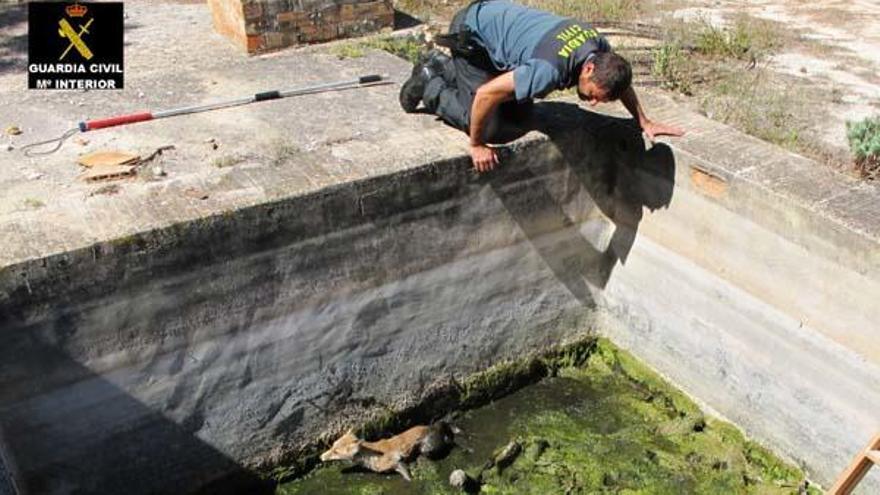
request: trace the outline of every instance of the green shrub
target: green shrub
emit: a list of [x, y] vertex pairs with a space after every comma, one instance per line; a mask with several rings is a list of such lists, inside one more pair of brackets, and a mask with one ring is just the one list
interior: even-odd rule
[[774, 49], [779, 47], [782, 43], [773, 27], [766, 22], [746, 17], [739, 17], [730, 28], [722, 29], [707, 24], [698, 37], [697, 50], [704, 54], [738, 59], [761, 58]]
[[661, 85], [666, 89], [680, 92], [686, 95], [692, 95], [698, 72], [689, 53], [676, 42], [668, 42], [661, 45], [653, 51], [652, 74], [661, 81]]
[[847, 135], [852, 153], [856, 163], [857, 170], [865, 177], [877, 178], [880, 174], [880, 116], [874, 116], [855, 123], [851, 121], [847, 122]]

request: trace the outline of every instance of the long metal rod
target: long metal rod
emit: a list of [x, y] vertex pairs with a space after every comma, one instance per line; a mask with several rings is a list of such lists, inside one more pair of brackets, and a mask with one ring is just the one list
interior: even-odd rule
[[143, 112], [80, 122], [77, 126], [81, 132], [85, 132], [97, 129], [157, 119], [202, 112], [243, 105], [257, 102], [350, 87], [355, 87], [382, 82], [384, 76], [376, 75], [370, 75], [351, 80], [329, 83], [306, 87], [283, 90], [266, 91], [249, 96], [228, 100], [152, 112]]
[[[79, 122], [77, 126], [67, 131], [60, 137], [38, 142], [30, 143], [21, 149], [26, 156], [46, 155], [57, 151], [67, 138], [79, 132], [86, 132], [98, 129], [157, 119], [209, 111], [248, 104], [256, 102], [334, 90], [363, 87], [369, 85], [386, 84], [391, 83], [382, 75], [370, 75], [351, 80], [321, 84], [307, 87], [282, 90], [268, 91], [245, 97], [228, 100], [152, 112], [147, 111], [131, 114]], [[35, 149], [45, 145], [54, 145], [51, 149], [39, 151]]]

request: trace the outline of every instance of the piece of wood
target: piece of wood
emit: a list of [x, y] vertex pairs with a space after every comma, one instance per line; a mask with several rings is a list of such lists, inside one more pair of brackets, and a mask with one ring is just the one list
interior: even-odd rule
[[100, 150], [80, 156], [76, 162], [85, 167], [90, 168], [101, 166], [130, 165], [138, 162], [140, 158], [139, 155], [130, 152], [111, 150]]
[[78, 177], [85, 181], [92, 182], [97, 181], [119, 179], [129, 177], [134, 175], [135, 165], [97, 165], [90, 168]]
[[875, 465], [876, 464], [880, 465], [880, 450], [871, 450], [867, 455], [868, 459], [872, 461]]
[[827, 493], [831, 495], [850, 495], [852, 492], [874, 464], [877, 462], [874, 458], [878, 450], [880, 450], [880, 433], [871, 440], [866, 448], [857, 455], [849, 466], [840, 476], [832, 488]]

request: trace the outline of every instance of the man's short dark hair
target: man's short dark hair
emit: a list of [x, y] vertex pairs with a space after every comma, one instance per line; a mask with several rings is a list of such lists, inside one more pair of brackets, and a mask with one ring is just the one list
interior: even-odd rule
[[606, 91], [610, 100], [618, 100], [622, 95], [632, 84], [632, 69], [630, 63], [624, 58], [612, 51], [598, 53], [593, 59], [594, 68], [591, 79]]

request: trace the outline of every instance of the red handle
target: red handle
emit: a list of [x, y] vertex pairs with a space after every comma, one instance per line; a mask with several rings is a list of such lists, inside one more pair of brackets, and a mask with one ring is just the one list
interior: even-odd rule
[[143, 113], [138, 113], [102, 119], [92, 120], [80, 123], [79, 125], [81, 132], [97, 129], [132, 123], [150, 120], [153, 120], [153, 115], [149, 112], [141, 112]]

